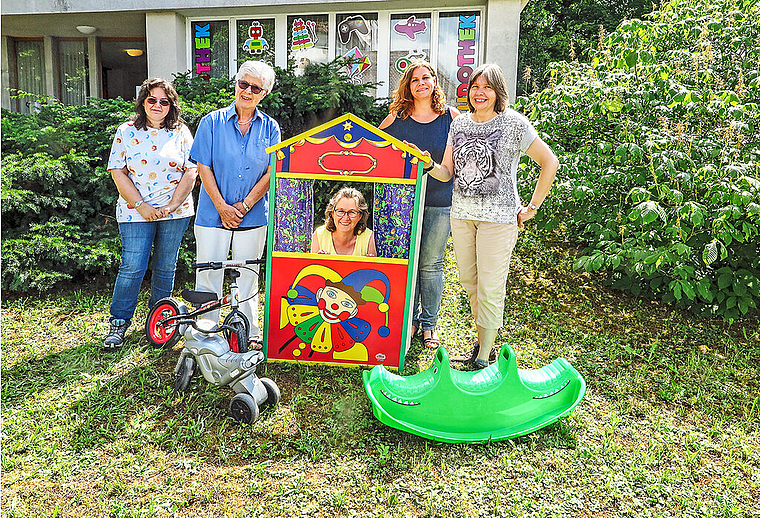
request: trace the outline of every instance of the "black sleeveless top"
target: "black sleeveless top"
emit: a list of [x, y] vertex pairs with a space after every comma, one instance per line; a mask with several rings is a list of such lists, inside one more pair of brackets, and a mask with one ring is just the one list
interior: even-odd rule
[[[414, 144], [422, 150], [429, 152], [434, 161], [439, 163], [442, 161], [446, 146], [449, 130], [452, 120], [451, 109], [446, 105], [445, 112], [432, 121], [425, 123], [416, 122], [411, 116], [404, 119], [397, 117], [384, 131], [400, 140], [405, 140]], [[425, 206], [446, 207], [451, 205], [453, 181], [442, 182], [429, 175], [426, 189]]]

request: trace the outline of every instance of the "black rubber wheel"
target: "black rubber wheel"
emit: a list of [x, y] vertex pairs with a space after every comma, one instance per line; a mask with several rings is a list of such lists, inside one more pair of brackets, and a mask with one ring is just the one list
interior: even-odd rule
[[183, 392], [188, 388], [195, 369], [195, 361], [193, 357], [186, 357], [182, 363], [179, 372], [176, 373], [174, 388], [176, 392]]
[[165, 318], [185, 313], [187, 313], [186, 307], [176, 299], [168, 297], [161, 300], [152, 308], [147, 317], [145, 325], [145, 334], [150, 344], [155, 347], [162, 347], [170, 350], [180, 339], [181, 335], [176, 325], [163, 326], [158, 323]]
[[279, 403], [281, 395], [279, 388], [276, 383], [272, 380], [268, 378], [264, 377], [259, 379], [265, 387], [268, 395], [266, 403], [270, 405], [275, 406]]
[[248, 340], [250, 326], [247, 317], [240, 312], [232, 312], [226, 316], [222, 324], [236, 329], [234, 333], [226, 329], [222, 332], [225, 339], [229, 344], [232, 351], [238, 353], [244, 353], [249, 351]]
[[239, 393], [233, 397], [230, 403], [230, 414], [232, 418], [239, 422], [247, 424], [252, 424], [258, 419], [259, 413], [259, 408], [254, 398], [249, 393]]

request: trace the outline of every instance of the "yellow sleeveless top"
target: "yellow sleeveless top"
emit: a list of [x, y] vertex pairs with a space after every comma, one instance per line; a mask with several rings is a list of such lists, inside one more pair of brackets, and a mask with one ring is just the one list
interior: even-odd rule
[[[316, 229], [316, 234], [318, 243], [321, 250], [325, 250], [330, 254], [338, 255], [334, 247], [332, 239], [332, 233], [326, 229], [325, 224]], [[352, 256], [365, 256], [367, 255], [369, 243], [372, 235], [372, 230], [366, 228], [364, 231], [357, 235]]]

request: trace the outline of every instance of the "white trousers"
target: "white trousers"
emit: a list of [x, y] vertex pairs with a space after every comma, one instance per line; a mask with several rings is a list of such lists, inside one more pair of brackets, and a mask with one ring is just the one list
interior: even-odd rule
[[[254, 229], [234, 232], [228, 229], [207, 227], [195, 225], [194, 232], [196, 239], [196, 262], [222, 261], [227, 260], [231, 247], [233, 260], [257, 259], [262, 257], [268, 228], [264, 226]], [[239, 270], [241, 274], [237, 281], [241, 300], [250, 299], [240, 305], [240, 310], [248, 318], [250, 325], [250, 337], [260, 339], [260, 332], [258, 314], [258, 279], [259, 265], [250, 265], [254, 271], [243, 269]], [[214, 292], [221, 298], [224, 278], [224, 270], [207, 270], [196, 272], [196, 290]], [[220, 311], [208, 312], [204, 317], [215, 321], [219, 321]]]
[[451, 218], [452, 239], [461, 283], [466, 290], [477, 326], [487, 329], [498, 329], [502, 327], [505, 302], [506, 282], [508, 275], [511, 256], [518, 237], [518, 224], [494, 223]]

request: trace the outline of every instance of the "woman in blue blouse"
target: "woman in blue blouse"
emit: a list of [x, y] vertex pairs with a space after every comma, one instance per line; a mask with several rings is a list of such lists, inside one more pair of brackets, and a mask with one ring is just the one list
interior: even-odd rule
[[[191, 151], [191, 159], [196, 162], [202, 183], [194, 229], [197, 245], [197, 262], [226, 260], [231, 249], [233, 259], [254, 259], [262, 256], [267, 230], [269, 177], [269, 159], [265, 149], [280, 142], [281, 135], [279, 124], [256, 107], [272, 89], [275, 79], [275, 72], [268, 64], [258, 61], [248, 61], [242, 64], [235, 77], [235, 101], [228, 107], [217, 110], [203, 117], [199, 125]], [[253, 348], [262, 348], [258, 323], [258, 267], [255, 272], [243, 269], [238, 282], [242, 304], [240, 308], [250, 322], [250, 343]], [[202, 291], [214, 291], [221, 297], [223, 270], [202, 271], [196, 274], [196, 289]], [[219, 320], [218, 312], [208, 314], [212, 320]]]

